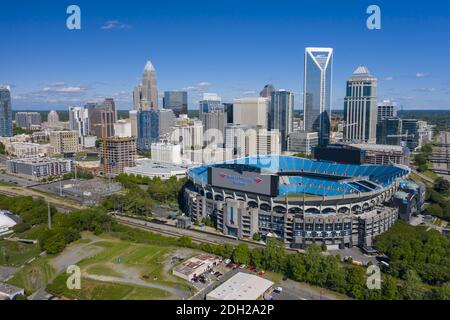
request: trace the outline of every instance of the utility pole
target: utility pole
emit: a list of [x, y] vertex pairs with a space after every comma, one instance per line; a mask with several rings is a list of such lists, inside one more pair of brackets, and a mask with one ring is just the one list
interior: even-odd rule
[[51, 211], [50, 204], [48, 200], [47, 198], [48, 212], [48, 227], [50, 231], [52, 228], [51, 215]]

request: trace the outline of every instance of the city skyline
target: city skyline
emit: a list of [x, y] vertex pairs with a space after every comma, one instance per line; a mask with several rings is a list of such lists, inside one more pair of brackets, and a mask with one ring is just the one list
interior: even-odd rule
[[[382, 30], [370, 30], [365, 27], [369, 2], [326, 3], [329, 13], [324, 13], [318, 4], [287, 2], [270, 10], [251, 1], [225, 7], [201, 1], [191, 4], [180, 3], [169, 8], [167, 4], [149, 4], [131, 2], [126, 4], [78, 1], [83, 15], [82, 30], [70, 31], [65, 26], [65, 5], [43, 0], [39, 7], [28, 4], [7, 5], [0, 15], [0, 28], [7, 30], [4, 41], [9, 44], [9, 50], [0, 52], [0, 61], [9, 61], [1, 66], [0, 84], [11, 85], [13, 110], [67, 110], [69, 105], [81, 106], [92, 100], [102, 100], [107, 97], [115, 98], [119, 109], [132, 109], [132, 90], [142, 78], [142, 66], [150, 59], [158, 73], [159, 105], [164, 91], [183, 90], [188, 92], [190, 110], [197, 110], [203, 92], [216, 92], [224, 102], [232, 102], [234, 98], [256, 97], [266, 83], [294, 92], [296, 110], [302, 110], [303, 66], [302, 55], [305, 47], [320, 46], [333, 48], [336, 55], [334, 65], [332, 110], [342, 110], [344, 105], [345, 81], [359, 64], [366, 65], [379, 81], [378, 101], [390, 99], [406, 109], [450, 109], [450, 83], [441, 59], [429, 59], [435, 52], [436, 41], [445, 37], [445, 31], [448, 23], [445, 18], [450, 6], [444, 3], [437, 3], [421, 9], [419, 15], [412, 4], [400, 1], [396, 3], [381, 2]], [[270, 38], [277, 39], [265, 51], [257, 50], [262, 42]], [[445, 56], [450, 50], [449, 44], [443, 43], [438, 54]], [[339, 24], [335, 24], [332, 13], [339, 16]], [[274, 43], [284, 43], [286, 50], [282, 50]], [[38, 19], [45, 13], [45, 24]], [[151, 19], [146, 19], [146, 13], [152, 11]], [[208, 17], [200, 10], [210, 11]], [[221, 46], [228, 50], [215, 50]], [[131, 49], [138, 45], [139, 50]]]

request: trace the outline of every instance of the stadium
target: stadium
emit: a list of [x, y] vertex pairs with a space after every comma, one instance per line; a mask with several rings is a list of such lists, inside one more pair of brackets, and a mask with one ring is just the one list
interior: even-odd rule
[[393, 165], [386, 166], [372, 165], [354, 165], [312, 160], [288, 156], [271, 155], [250, 157], [218, 163], [207, 164], [189, 169], [187, 174], [190, 182], [185, 189], [185, 197], [188, 213], [193, 220], [201, 221], [209, 217], [215, 222], [217, 229], [225, 234], [239, 238], [251, 238], [258, 233], [262, 238], [273, 237], [278, 238], [293, 248], [303, 248], [311, 244], [325, 244], [330, 249], [356, 246], [371, 247], [375, 236], [387, 230], [398, 218], [398, 209], [388, 206], [400, 182], [409, 175], [410, 170], [407, 166]]

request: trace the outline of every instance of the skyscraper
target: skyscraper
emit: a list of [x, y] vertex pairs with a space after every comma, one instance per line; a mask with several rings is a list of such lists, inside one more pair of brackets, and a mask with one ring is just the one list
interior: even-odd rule
[[103, 129], [105, 129], [106, 138], [114, 136], [114, 124], [116, 121], [116, 113], [115, 104], [113, 99], [107, 99], [101, 104], [89, 103], [84, 107], [88, 110], [89, 124], [90, 134], [95, 136], [100, 139], [103, 138]]
[[221, 97], [214, 93], [204, 93], [201, 101], [199, 101], [199, 117], [201, 121], [202, 119], [202, 114], [214, 110], [224, 110], [224, 106], [221, 102]]
[[272, 94], [275, 90], [274, 86], [271, 84], [266, 84], [263, 89], [260, 93], [260, 97], [269, 98], [269, 100], [272, 96]]
[[378, 105], [377, 110], [378, 108], [377, 115], [377, 123], [380, 123], [383, 119], [384, 118], [391, 117], [395, 117], [397, 116], [394, 104], [390, 101], [389, 100], [385, 100], [379, 104]]
[[333, 48], [305, 48], [304, 75], [304, 125], [306, 131], [315, 132], [319, 132], [319, 145], [325, 145], [329, 144], [330, 134], [331, 98], [332, 93], [333, 55]]
[[142, 85], [140, 84], [136, 86], [133, 91], [133, 109], [135, 110], [139, 110], [140, 106], [141, 108], [142, 94]]
[[[150, 61], [148, 61], [144, 69], [142, 84], [142, 100], [146, 101], [148, 108], [151, 108], [157, 111], [158, 107], [158, 93], [157, 86], [156, 71], [154, 67]], [[147, 107], [142, 106], [142, 108], [147, 109]]]
[[88, 136], [90, 131], [89, 124], [89, 114], [88, 109], [79, 107], [69, 107], [69, 129], [72, 130], [77, 131], [80, 137]]
[[294, 97], [292, 93], [288, 91], [284, 90], [272, 91], [272, 93], [268, 115], [269, 117], [269, 130], [278, 130], [280, 133], [281, 147], [282, 151], [287, 151], [287, 142], [288, 136], [293, 130], [293, 121], [294, 101]]
[[169, 133], [170, 129], [174, 124], [174, 115], [172, 110], [165, 109], [155, 110], [151, 109], [149, 110], [142, 110], [137, 112], [137, 146], [139, 150], [150, 150], [151, 144], [160, 141], [161, 136], [165, 135]]
[[377, 144], [396, 145], [400, 145], [401, 140], [402, 136], [402, 120], [397, 117], [390, 117], [388, 118], [384, 118], [381, 122], [377, 124], [377, 137], [376, 142]]
[[181, 114], [187, 114], [188, 112], [188, 99], [187, 92], [185, 91], [165, 91], [164, 94], [163, 103], [163, 107], [166, 109], [171, 109], [177, 117]]
[[348, 142], [363, 143], [376, 143], [377, 107], [377, 79], [372, 76], [367, 68], [363, 66], [359, 66], [348, 80], [346, 88], [346, 96], [344, 100], [344, 118], [345, 122], [344, 133], [344, 141]]
[[203, 114], [202, 121], [204, 128], [204, 133], [205, 131], [204, 138], [205, 142], [210, 143], [215, 143], [223, 145], [224, 141], [225, 128], [227, 124], [227, 113], [221, 110], [214, 110]]
[[7, 137], [13, 136], [12, 112], [10, 86], [0, 86], [0, 136]]
[[235, 99], [233, 106], [233, 120], [234, 124], [246, 125], [250, 126], [263, 128], [267, 128], [267, 124], [268, 100], [267, 98], [258, 97], [256, 98], [247, 98]]

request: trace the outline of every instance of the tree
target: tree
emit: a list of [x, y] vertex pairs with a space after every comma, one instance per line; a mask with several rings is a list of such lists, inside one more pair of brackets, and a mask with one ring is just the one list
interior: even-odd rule
[[450, 282], [446, 282], [448, 283], [445, 283], [441, 286], [435, 289], [434, 292], [434, 297], [432, 297], [436, 300], [450, 300]]
[[443, 210], [440, 206], [439, 204], [432, 204], [428, 206], [427, 206], [425, 210], [429, 214], [436, 217], [442, 217], [443, 215]]
[[433, 186], [434, 190], [435, 190], [440, 193], [444, 193], [448, 191], [450, 188], [450, 182], [447, 180], [441, 177], [440, 177], [436, 179]]
[[6, 149], [4, 144], [0, 142], [0, 154], [4, 155], [5, 153], [6, 155]]
[[382, 284], [382, 298], [388, 300], [395, 300], [399, 298], [398, 286], [396, 278], [393, 277], [389, 275], [385, 275]]
[[266, 248], [264, 250], [264, 267], [273, 271], [278, 272], [285, 270], [286, 254], [286, 250], [283, 242], [280, 241], [273, 238], [269, 238], [267, 242]]
[[252, 237], [253, 240], [256, 241], [260, 241], [261, 239], [261, 235], [257, 232], [255, 232]]
[[425, 294], [425, 288], [420, 278], [415, 271], [410, 269], [406, 272], [405, 281], [402, 290], [402, 292], [404, 299], [409, 300], [420, 300], [424, 298]]
[[235, 263], [248, 264], [250, 260], [250, 252], [248, 246], [245, 244], [239, 244], [234, 250], [232, 255], [232, 259]]
[[288, 256], [287, 271], [288, 275], [293, 279], [297, 281], [304, 281], [307, 272], [305, 264], [305, 260], [304, 255], [298, 254], [292, 254]]

